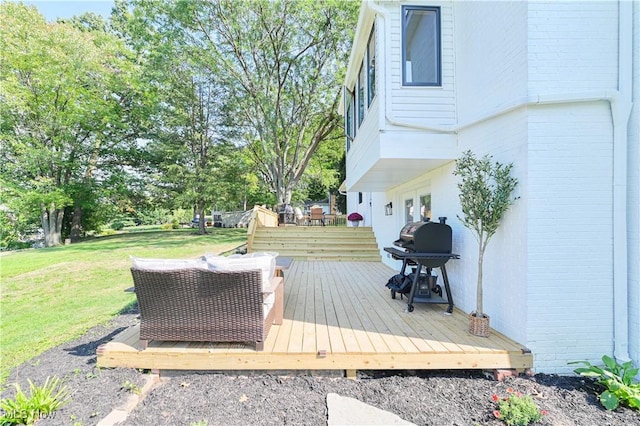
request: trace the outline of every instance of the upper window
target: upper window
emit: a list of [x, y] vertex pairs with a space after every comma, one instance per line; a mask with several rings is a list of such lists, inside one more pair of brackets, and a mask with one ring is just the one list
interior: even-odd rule
[[371, 32], [371, 33], [367, 48], [367, 60], [368, 82], [368, 106], [370, 106], [373, 99], [375, 95], [376, 84], [375, 77], [375, 26]]
[[362, 122], [364, 118], [366, 105], [365, 102], [366, 80], [365, 67], [361, 66], [358, 78], [357, 87], [357, 95], [358, 117], [358, 128]]
[[351, 142], [355, 137], [356, 132], [355, 125], [354, 115], [355, 105], [355, 94], [350, 91], [345, 89], [345, 103], [346, 107], [345, 120], [345, 133], [347, 137], [347, 151], [350, 147]]
[[375, 56], [376, 52], [375, 39], [375, 27], [372, 27], [367, 46], [362, 59], [360, 63], [360, 67], [353, 91], [345, 86], [345, 133], [347, 137], [347, 150], [349, 149], [352, 142], [368, 111], [375, 96], [376, 90], [376, 83]]
[[403, 22], [402, 68], [403, 72], [403, 85], [412, 86], [441, 86], [440, 28], [440, 7], [403, 6], [402, 10]]

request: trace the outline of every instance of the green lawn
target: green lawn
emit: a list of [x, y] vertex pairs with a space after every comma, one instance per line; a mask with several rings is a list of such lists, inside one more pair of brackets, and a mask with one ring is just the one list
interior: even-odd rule
[[167, 231], [134, 232], [102, 237], [67, 246], [10, 253], [4, 253], [0, 259], [0, 383], [4, 383], [11, 369], [49, 349], [77, 337], [93, 326], [106, 322], [135, 301], [135, 294], [124, 291], [133, 285], [130, 270], [130, 256], [166, 258], [182, 258], [193, 257], [207, 253], [222, 253], [246, 243], [246, 229], [213, 228], [208, 235], [197, 235], [190, 229]]

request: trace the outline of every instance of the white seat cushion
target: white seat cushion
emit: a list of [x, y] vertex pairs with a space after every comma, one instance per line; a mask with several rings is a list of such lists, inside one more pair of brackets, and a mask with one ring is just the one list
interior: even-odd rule
[[270, 283], [271, 278], [275, 275], [275, 270], [277, 253], [269, 252], [260, 252], [243, 255], [233, 255], [226, 257], [207, 254], [205, 256], [209, 269], [214, 270], [229, 271], [250, 270], [257, 269], [262, 271], [262, 279], [263, 289], [268, 288]]
[[266, 319], [273, 306], [275, 302], [275, 293], [263, 293], [263, 319]]
[[192, 268], [196, 268], [207, 269], [208, 266], [206, 260], [202, 257], [191, 259], [165, 259], [139, 258], [131, 256], [132, 266], [138, 269], [157, 270], [172, 270]]

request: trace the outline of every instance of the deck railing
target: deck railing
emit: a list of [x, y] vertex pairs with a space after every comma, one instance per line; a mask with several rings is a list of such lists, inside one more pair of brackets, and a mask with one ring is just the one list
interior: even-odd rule
[[253, 238], [257, 227], [278, 227], [278, 214], [261, 206], [255, 205], [252, 213], [247, 232], [247, 246], [248, 252], [250, 252], [253, 244]]

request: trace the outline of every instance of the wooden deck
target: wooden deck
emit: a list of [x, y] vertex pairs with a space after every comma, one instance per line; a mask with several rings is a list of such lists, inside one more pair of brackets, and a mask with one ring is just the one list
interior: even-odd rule
[[523, 346], [492, 330], [489, 338], [474, 337], [467, 332], [468, 322], [466, 314], [456, 309], [452, 315], [445, 315], [446, 305], [416, 303], [413, 313], [406, 312], [406, 300], [392, 299], [385, 284], [394, 271], [381, 263], [371, 262], [355, 262], [303, 261], [295, 260], [285, 274], [285, 307], [283, 324], [272, 326], [263, 352], [256, 352], [252, 345], [215, 343], [151, 342], [146, 350], [139, 350], [139, 327], [129, 328], [98, 349], [97, 364], [104, 367], [125, 367], [166, 370], [345, 370], [352, 373], [356, 370], [417, 369], [527, 369], [533, 366], [533, 356]]

